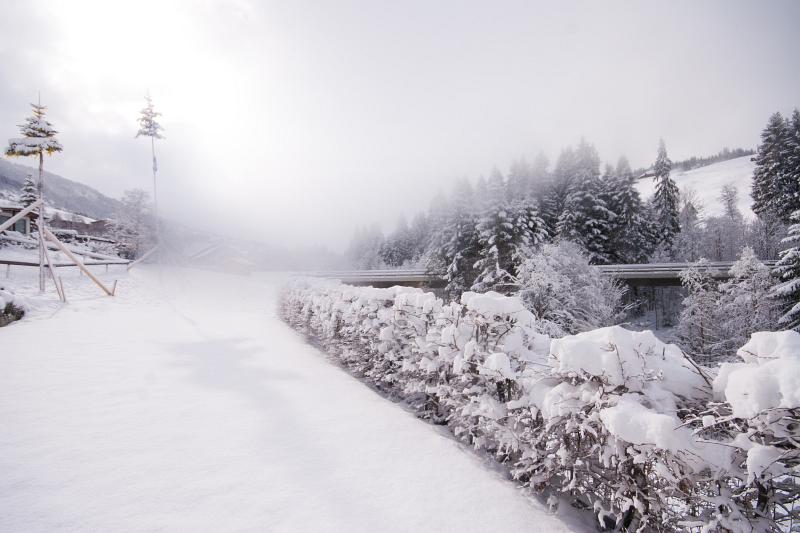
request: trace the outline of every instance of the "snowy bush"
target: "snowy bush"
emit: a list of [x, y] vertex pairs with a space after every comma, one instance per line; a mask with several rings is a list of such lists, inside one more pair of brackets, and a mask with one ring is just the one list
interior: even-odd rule
[[588, 257], [584, 255], [578, 245], [568, 241], [563, 241], [544, 245], [521, 265], [517, 278], [521, 287], [520, 296], [528, 309], [539, 319], [537, 325], [541, 331], [555, 337], [559, 337], [621, 322], [626, 310], [622, 300], [626, 289], [615, 280], [603, 275], [596, 269], [590, 266]]
[[5, 326], [14, 321], [21, 319], [24, 315], [24, 306], [20, 298], [15, 296], [10, 290], [0, 287], [0, 327]]
[[800, 390], [800, 333], [758, 333], [738, 352], [744, 362], [724, 365], [714, 380], [676, 346], [660, 342], [650, 331], [634, 332], [615, 325], [553, 340], [545, 335], [520, 298], [491, 293], [464, 293], [459, 302], [448, 303], [419, 289], [396, 287], [388, 289], [358, 288], [324, 280], [298, 279], [287, 285], [282, 298], [282, 313], [288, 322], [311, 337], [351, 371], [388, 396], [404, 402], [421, 417], [447, 426], [460, 441], [491, 456], [505, 467], [512, 478], [557, 502], [556, 496], [593, 513], [602, 528], [630, 531], [778, 531], [797, 517], [794, 508], [798, 459]]
[[759, 261], [751, 248], [745, 247], [730, 270], [731, 279], [719, 284], [709, 275], [707, 262], [704, 258], [692, 264], [680, 274], [683, 285], [687, 291], [677, 330], [678, 337], [689, 353], [705, 361], [731, 360], [737, 348], [746, 342], [752, 333], [774, 329], [778, 322], [780, 302], [771, 294], [775, 281], [768, 267]]

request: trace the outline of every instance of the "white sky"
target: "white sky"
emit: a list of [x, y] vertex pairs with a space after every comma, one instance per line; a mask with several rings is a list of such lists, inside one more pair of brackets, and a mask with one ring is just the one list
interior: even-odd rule
[[117, 197], [128, 187], [150, 188], [148, 142], [134, 139], [137, 113], [149, 88], [162, 115], [167, 139], [159, 143], [161, 204], [175, 215], [282, 244], [326, 244], [340, 249], [358, 225], [377, 220], [390, 230], [399, 215], [425, 209], [438, 189], [448, 190], [456, 177], [487, 174], [495, 164], [503, 170], [520, 154], [532, 159], [540, 149], [554, 160], [560, 148], [586, 136], [610, 162], [625, 153], [636, 167], [653, 160], [659, 137], [665, 138], [672, 159], [713, 153], [724, 147], [754, 147], [770, 113], [800, 105], [800, 47], [796, 32], [800, 1], [555, 2], [347, 1], [261, 2], [244, 0], [115, 2], [4, 0], [0, 30], [0, 137], [12, 137], [39, 89], [66, 150], [48, 161], [48, 169]]

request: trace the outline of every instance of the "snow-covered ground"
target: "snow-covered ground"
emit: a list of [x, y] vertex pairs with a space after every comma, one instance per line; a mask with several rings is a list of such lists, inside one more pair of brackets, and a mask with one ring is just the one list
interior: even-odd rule
[[[722, 214], [723, 209], [719, 201], [719, 196], [723, 186], [730, 183], [736, 186], [739, 194], [738, 203], [739, 209], [746, 218], [751, 219], [755, 216], [751, 209], [752, 200], [750, 194], [754, 164], [751, 160], [751, 156], [744, 156], [684, 172], [673, 172], [671, 176], [681, 190], [687, 187], [694, 190], [704, 207], [704, 216], [716, 216]], [[644, 199], [650, 198], [653, 194], [655, 184], [651, 177], [637, 181], [637, 188]]]
[[119, 278], [118, 295], [111, 299], [72, 269], [64, 274], [69, 305], [61, 306], [51, 292], [43, 299], [33, 291], [35, 269], [13, 271], [10, 281], [0, 271], [0, 283], [28, 297], [29, 316], [0, 331], [0, 531], [48, 532], [63, 531], [371, 531], [575, 531], [587, 527], [571, 518], [554, 516], [453, 439], [381, 397], [331, 363], [276, 317], [277, 277], [242, 277], [189, 270], [142, 268], [126, 276], [123, 268], [112, 268], [104, 279]]

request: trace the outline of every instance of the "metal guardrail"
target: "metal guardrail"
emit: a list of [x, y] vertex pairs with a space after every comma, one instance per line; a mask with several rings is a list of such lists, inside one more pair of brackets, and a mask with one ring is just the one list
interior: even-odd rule
[[[692, 263], [656, 263], [652, 264], [635, 264], [601, 265], [595, 267], [605, 274], [621, 279], [677, 279], [682, 271], [693, 265]], [[704, 270], [713, 278], [725, 279], [730, 277], [730, 270], [734, 262], [709, 262], [700, 270]], [[761, 262], [769, 267], [773, 267], [776, 263], [773, 259]]]
[[[304, 272], [298, 273], [306, 276], [336, 279], [345, 283], [421, 283], [442, 281], [442, 277], [431, 274], [424, 269], [398, 269], [394, 270], [329, 271], [311, 272]], [[644, 280], [648, 279], [659, 280], [678, 280], [680, 272], [691, 266], [693, 263], [653, 263], [651, 264], [631, 264], [599, 265], [595, 267], [605, 274], [623, 280]], [[722, 279], [729, 278], [733, 262], [708, 262], [704, 268], [713, 278]], [[761, 262], [769, 267], [773, 267], [776, 263], [773, 259]]]
[[376, 282], [380, 283], [387, 282], [407, 282], [416, 283], [436, 281], [442, 280], [439, 276], [432, 275], [423, 269], [405, 269], [401, 270], [377, 270], [343, 271], [304, 272], [301, 274], [312, 277], [318, 277], [332, 279], [336, 279], [345, 283]]

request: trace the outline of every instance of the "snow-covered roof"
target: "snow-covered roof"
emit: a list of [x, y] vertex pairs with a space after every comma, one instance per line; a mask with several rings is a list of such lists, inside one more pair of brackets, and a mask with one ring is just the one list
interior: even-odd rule
[[17, 202], [0, 198], [0, 209], [21, 209], [22, 205]]

